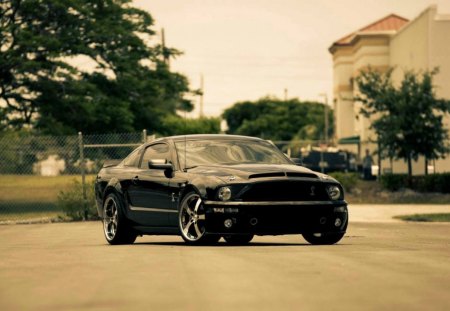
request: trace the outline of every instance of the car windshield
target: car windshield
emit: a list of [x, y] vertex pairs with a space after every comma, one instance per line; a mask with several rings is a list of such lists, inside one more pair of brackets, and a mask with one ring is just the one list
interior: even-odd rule
[[277, 148], [268, 142], [264, 141], [238, 140], [189, 140], [185, 141], [179, 141], [175, 143], [181, 167], [186, 168], [191, 168], [202, 165], [226, 165], [249, 164], [292, 164]]

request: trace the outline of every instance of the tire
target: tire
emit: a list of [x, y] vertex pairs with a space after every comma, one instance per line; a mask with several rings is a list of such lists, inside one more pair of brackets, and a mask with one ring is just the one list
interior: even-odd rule
[[114, 193], [110, 193], [106, 198], [103, 205], [103, 231], [106, 239], [109, 244], [113, 245], [128, 244], [132, 244], [136, 240], [137, 236], [133, 229], [129, 227], [128, 223], [123, 211], [124, 204], [120, 197]]
[[229, 244], [234, 245], [245, 245], [247, 244], [253, 239], [254, 235], [248, 234], [243, 234], [241, 235], [230, 235], [224, 236], [225, 241]]
[[305, 240], [311, 244], [316, 245], [330, 245], [334, 244], [338, 242], [344, 237], [345, 233], [303, 233], [302, 235]]
[[200, 195], [193, 191], [186, 194], [182, 200], [179, 207], [179, 226], [180, 234], [186, 243], [192, 245], [201, 245], [217, 243], [221, 236], [213, 235], [207, 235], [205, 228], [205, 213]]

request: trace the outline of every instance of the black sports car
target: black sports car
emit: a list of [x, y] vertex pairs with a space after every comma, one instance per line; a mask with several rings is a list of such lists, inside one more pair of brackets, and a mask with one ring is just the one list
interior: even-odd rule
[[272, 144], [259, 138], [225, 135], [188, 135], [162, 138], [139, 147], [117, 165], [105, 164], [98, 174], [95, 189], [98, 212], [103, 221], [104, 234], [109, 244], [124, 244], [133, 243], [138, 235], [150, 234], [161, 235], [180, 235], [189, 244], [215, 243], [222, 237], [230, 244], [244, 244], [250, 242], [254, 235], [302, 234], [307, 241], [313, 244], [333, 244], [341, 240], [345, 233], [348, 221], [347, 205], [341, 185], [333, 178], [296, 165]]

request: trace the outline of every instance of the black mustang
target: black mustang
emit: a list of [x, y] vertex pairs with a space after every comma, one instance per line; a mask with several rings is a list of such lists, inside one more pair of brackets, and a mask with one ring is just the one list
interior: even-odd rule
[[98, 213], [103, 220], [104, 234], [109, 244], [124, 244], [133, 243], [138, 235], [149, 234], [164, 235], [180, 235], [188, 244], [215, 243], [222, 237], [230, 244], [244, 244], [250, 242], [254, 235], [302, 234], [307, 241], [313, 244], [335, 244], [345, 235], [348, 221], [347, 203], [344, 199], [342, 186], [333, 178], [296, 165], [272, 144], [259, 138], [225, 135], [188, 135], [163, 138], [140, 146], [117, 165], [105, 165], [98, 174], [95, 189]]

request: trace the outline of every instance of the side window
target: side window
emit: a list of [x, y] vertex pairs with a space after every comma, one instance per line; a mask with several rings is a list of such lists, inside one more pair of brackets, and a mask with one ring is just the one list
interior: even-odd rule
[[138, 165], [141, 148], [137, 148], [129, 155], [123, 160], [123, 165], [126, 166], [132, 166], [137, 167]]
[[161, 143], [157, 143], [159, 144], [152, 145], [146, 148], [141, 163], [140, 168], [144, 169], [148, 168], [148, 161], [152, 159], [165, 159], [169, 161], [170, 161], [170, 156], [169, 147], [167, 144]]

